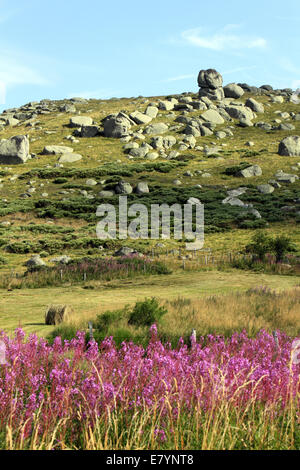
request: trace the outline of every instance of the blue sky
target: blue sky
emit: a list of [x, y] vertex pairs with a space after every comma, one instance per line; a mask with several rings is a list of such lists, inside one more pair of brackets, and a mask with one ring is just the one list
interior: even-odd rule
[[216, 0], [212, 2], [199, 0], [104, 0], [0, 0], [0, 110], [45, 98], [60, 99], [76, 96], [101, 98], [164, 95], [189, 91], [197, 91], [196, 75], [200, 69], [215, 68], [223, 74], [224, 82], [244, 82], [258, 86], [268, 83], [277, 88], [290, 87], [294, 89], [300, 87], [300, 0], [253, 0], [247, 3], [236, 0]]

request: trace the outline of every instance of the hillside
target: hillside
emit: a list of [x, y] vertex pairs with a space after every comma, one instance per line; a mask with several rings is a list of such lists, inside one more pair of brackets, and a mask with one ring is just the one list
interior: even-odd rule
[[0, 161], [0, 272], [24, 271], [24, 262], [34, 254], [40, 254], [45, 263], [54, 263], [52, 259], [64, 255], [73, 258], [88, 255], [107, 256], [125, 244], [145, 253], [155, 246], [166, 249], [184, 245], [183, 241], [165, 240], [115, 240], [106, 242], [96, 237], [96, 207], [104, 201], [117, 206], [119, 194], [128, 194], [128, 203], [137, 202], [149, 205], [155, 203], [185, 203], [193, 196], [205, 205], [205, 247], [217, 252], [240, 250], [258, 228], [263, 228], [273, 233], [284, 233], [289, 235], [300, 251], [299, 223], [300, 219], [300, 136], [300, 122], [299, 103], [290, 89], [274, 90], [268, 84], [258, 88], [244, 84], [223, 86], [222, 77], [215, 70], [199, 72], [198, 83], [201, 90], [174, 96], [143, 97], [102, 100], [74, 98], [62, 101], [45, 100], [4, 111], [0, 116], [0, 140]]

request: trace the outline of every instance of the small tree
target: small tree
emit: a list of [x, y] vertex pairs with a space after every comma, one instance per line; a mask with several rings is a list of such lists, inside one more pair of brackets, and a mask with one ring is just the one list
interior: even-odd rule
[[276, 263], [278, 263], [282, 262], [287, 252], [292, 251], [294, 251], [294, 247], [292, 243], [290, 238], [284, 235], [280, 235], [273, 239], [272, 242], [272, 251], [274, 252], [276, 259]]
[[250, 244], [246, 246], [246, 251], [253, 254], [257, 256], [257, 257], [261, 262], [265, 261], [266, 254], [271, 251], [272, 251], [272, 241], [270, 237], [264, 232], [257, 232], [252, 238], [252, 239]]

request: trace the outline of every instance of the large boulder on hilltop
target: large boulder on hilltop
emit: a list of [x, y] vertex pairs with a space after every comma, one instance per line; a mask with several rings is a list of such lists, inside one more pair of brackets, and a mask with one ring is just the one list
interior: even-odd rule
[[223, 79], [221, 74], [214, 69], [209, 69], [205, 70], [200, 70], [198, 77], [198, 84], [200, 88], [199, 93], [199, 98], [206, 97], [212, 100], [217, 100], [221, 101], [225, 97], [223, 88], [222, 87], [223, 83]]
[[278, 154], [284, 156], [300, 156], [300, 136], [288, 136], [279, 143]]
[[26, 162], [30, 158], [29, 151], [29, 140], [27, 136], [21, 135], [17, 135], [19, 136], [14, 136], [8, 139], [4, 139], [0, 140], [0, 164], [22, 164]]
[[224, 93], [226, 98], [232, 98], [237, 99], [244, 95], [245, 92], [244, 91], [240, 86], [234, 83], [232, 83], [227, 85], [222, 89], [224, 89]]
[[206, 70], [200, 70], [199, 74], [198, 75], [198, 84], [200, 88], [205, 88], [216, 89], [223, 86], [223, 79], [221, 74], [214, 69], [208, 69]]

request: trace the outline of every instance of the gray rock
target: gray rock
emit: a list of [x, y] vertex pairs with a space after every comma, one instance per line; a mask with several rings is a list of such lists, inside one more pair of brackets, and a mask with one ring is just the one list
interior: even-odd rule
[[129, 151], [129, 155], [136, 158], [142, 158], [146, 156], [149, 151], [149, 150], [145, 145], [144, 147], [136, 148], [134, 148]]
[[18, 164], [22, 164], [26, 162], [30, 158], [29, 149], [29, 140], [27, 136], [22, 135], [18, 135], [8, 139], [4, 139], [0, 140], [0, 164], [7, 164], [11, 165]]
[[254, 99], [253, 98], [249, 98], [248, 100], [247, 98], [245, 105], [250, 108], [250, 109], [256, 113], [264, 113], [264, 108], [263, 104], [258, 102]]
[[130, 183], [124, 181], [120, 181], [116, 186], [115, 188], [115, 192], [118, 194], [131, 194], [133, 190], [133, 189]]
[[166, 111], [170, 111], [174, 109], [174, 103], [170, 101], [166, 101], [168, 100], [164, 101], [160, 101], [159, 104], [159, 109], [162, 110]]
[[147, 194], [149, 193], [149, 190], [148, 183], [144, 182], [139, 182], [136, 187], [135, 190], [135, 191], [138, 195]]
[[168, 131], [168, 127], [166, 124], [162, 123], [154, 123], [156, 124], [152, 124], [146, 127], [144, 131], [144, 134], [151, 135], [160, 134], [164, 133]]
[[73, 128], [77, 128], [85, 126], [90, 126], [93, 124], [93, 120], [91, 117], [85, 116], [77, 116], [70, 118], [70, 120], [69, 127]]
[[85, 138], [91, 138], [97, 136], [99, 133], [99, 127], [94, 125], [88, 125], [86, 126], [82, 126], [80, 129], [79, 133], [80, 137]]
[[214, 69], [209, 69], [205, 70], [200, 70], [199, 74], [198, 75], [198, 84], [200, 88], [204, 88], [215, 89], [219, 88], [223, 86], [223, 79], [221, 74], [219, 73]]
[[40, 255], [34, 255], [28, 261], [27, 260], [25, 264], [27, 267], [44, 266], [45, 266], [45, 262], [41, 259]]
[[148, 124], [152, 119], [152, 117], [146, 114], [144, 114], [138, 111], [135, 111], [130, 114], [130, 118], [138, 125], [144, 124]]
[[251, 109], [247, 107], [242, 105], [242, 106], [231, 105], [225, 107], [225, 111], [228, 113], [231, 118], [240, 120], [244, 119], [251, 120], [255, 117]]
[[268, 123], [264, 122], [257, 122], [256, 124], [255, 122], [255, 127], [257, 127], [263, 130], [268, 131], [272, 130], [272, 125]]
[[50, 146], [45, 146], [42, 153], [44, 155], [58, 155], [68, 153], [68, 154], [73, 152], [73, 150], [71, 147], [55, 145], [48, 145]]
[[295, 126], [289, 123], [280, 123], [278, 127], [275, 129], [280, 130], [295, 130]]
[[237, 99], [241, 97], [245, 93], [243, 89], [238, 85], [234, 83], [230, 83], [224, 87], [224, 93], [226, 98], [232, 98]]
[[60, 163], [73, 163], [81, 160], [82, 159], [82, 155], [75, 153], [65, 153], [61, 155], [58, 161]]
[[257, 188], [258, 191], [263, 194], [270, 194], [274, 192], [274, 186], [273, 186], [270, 184], [261, 184], [263, 185], [258, 185]]
[[278, 154], [284, 156], [300, 156], [300, 136], [288, 136], [279, 143]]
[[201, 118], [208, 122], [210, 122], [214, 124], [223, 124], [224, 122], [224, 120], [222, 116], [217, 111], [213, 109], [210, 109], [201, 114]]
[[255, 176], [260, 176], [262, 175], [262, 171], [259, 165], [252, 165], [238, 172], [238, 176], [242, 177], [247, 178]]
[[122, 247], [118, 250], [115, 252], [114, 256], [127, 256], [135, 253], [135, 250], [129, 247], [123, 246], [125, 247]]
[[151, 106], [149, 105], [146, 110], [145, 113], [146, 115], [151, 117], [153, 119], [157, 117], [158, 112], [158, 108], [155, 106]]
[[86, 181], [86, 185], [89, 186], [96, 186], [98, 184], [96, 180], [94, 179], [87, 179]]
[[118, 113], [120, 114], [108, 116], [103, 123], [104, 129], [104, 133], [105, 137], [120, 138], [127, 136], [132, 124], [136, 124], [124, 113]]
[[63, 105], [59, 108], [61, 112], [71, 113], [75, 113], [76, 111], [76, 107], [72, 104], [66, 103], [68, 104]]
[[110, 190], [111, 191], [107, 190], [103, 190], [99, 192], [99, 197], [104, 198], [110, 198], [114, 196], [115, 194], [115, 192]]

